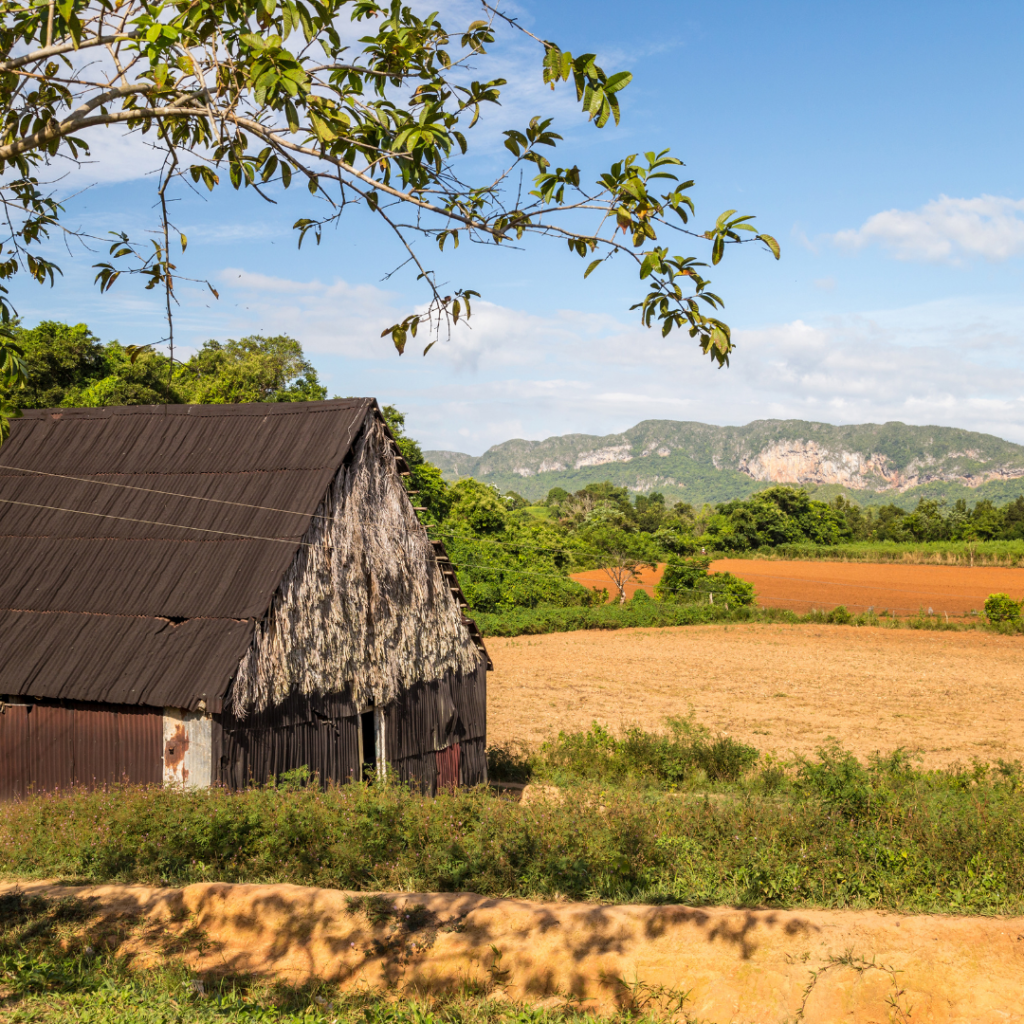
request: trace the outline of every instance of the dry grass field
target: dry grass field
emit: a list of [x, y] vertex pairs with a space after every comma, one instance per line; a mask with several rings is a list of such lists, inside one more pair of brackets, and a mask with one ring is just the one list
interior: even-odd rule
[[535, 744], [562, 729], [583, 729], [594, 719], [611, 727], [632, 723], [655, 729], [669, 716], [694, 712], [698, 722], [779, 755], [810, 754], [829, 737], [834, 737], [861, 756], [902, 746], [921, 752], [924, 766], [1024, 758], [1024, 639], [977, 632], [934, 632], [836, 626], [757, 624], [576, 632], [486, 641], [496, 667], [488, 682], [488, 732], [490, 743], [516, 739]]

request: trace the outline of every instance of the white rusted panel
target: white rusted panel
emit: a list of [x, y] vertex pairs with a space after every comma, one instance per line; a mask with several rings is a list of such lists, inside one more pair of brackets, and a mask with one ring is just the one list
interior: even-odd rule
[[212, 784], [212, 718], [200, 711], [190, 712], [174, 708], [165, 708], [163, 718], [163, 780], [165, 785], [174, 785], [186, 788], [205, 788]]
[[374, 708], [375, 746], [377, 757], [377, 776], [381, 779], [386, 778], [387, 772], [385, 737], [385, 718], [383, 708]]

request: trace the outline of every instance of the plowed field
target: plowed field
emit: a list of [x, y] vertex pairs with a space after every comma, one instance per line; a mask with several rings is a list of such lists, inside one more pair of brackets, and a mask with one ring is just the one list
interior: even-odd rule
[[903, 746], [921, 752], [926, 766], [942, 766], [958, 761], [1024, 758], [1024, 687], [1021, 683], [1024, 639], [981, 632], [935, 632], [842, 626], [752, 624], [578, 632], [486, 641], [496, 669], [488, 679], [488, 732], [491, 743], [518, 738], [534, 744], [559, 730], [586, 728], [593, 719], [612, 727], [633, 723], [657, 729], [667, 716], [694, 712], [698, 721], [765, 750], [810, 754], [831, 735], [862, 756]]
[[[901, 616], [913, 615], [922, 610], [960, 618], [982, 608], [987, 595], [1002, 591], [1018, 599], [1024, 598], [1024, 569], [1010, 568], [762, 560], [722, 559], [712, 563], [711, 572], [728, 571], [754, 584], [757, 604], [805, 613], [813, 609], [831, 609], [841, 604], [856, 614], [872, 607], [876, 612], [889, 611]], [[599, 570], [574, 575], [574, 579], [589, 587], [614, 591], [608, 576]], [[663, 564], [655, 571], [645, 570], [638, 583], [626, 585], [627, 597], [640, 587], [652, 593], [664, 570]]]

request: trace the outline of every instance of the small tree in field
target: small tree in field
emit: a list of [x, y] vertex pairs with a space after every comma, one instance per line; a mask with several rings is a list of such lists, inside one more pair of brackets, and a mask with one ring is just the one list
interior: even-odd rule
[[627, 584], [638, 582], [642, 571], [646, 569], [656, 569], [658, 561], [658, 550], [647, 534], [629, 532], [617, 526], [601, 524], [587, 530], [584, 539], [589, 553], [595, 565], [609, 577], [619, 598], [619, 605], [624, 604], [626, 600], [625, 588]]
[[[293, 222], [299, 240], [315, 238], [355, 205], [371, 212], [379, 231], [390, 233], [425, 290], [426, 306], [385, 330], [400, 354], [423, 327], [428, 351], [445, 329], [471, 315], [471, 282], [450, 290], [439, 284], [421, 242], [457, 248], [461, 240], [499, 246], [541, 236], [563, 241], [570, 255], [587, 261], [584, 276], [615, 255], [631, 263], [643, 284], [634, 306], [647, 326], [684, 329], [718, 365], [727, 364], [732, 347], [729, 326], [714, 315], [723, 304], [702, 274], [708, 264], [664, 241], [698, 239], [716, 265], [730, 244], [758, 240], [777, 260], [779, 244], [731, 209], [701, 228], [693, 226], [692, 181], [681, 181], [679, 159], [657, 146], [623, 156], [605, 169], [585, 175], [573, 154], [555, 155], [563, 141], [550, 119], [537, 116], [504, 129], [507, 165], [484, 177], [471, 160], [471, 133], [483, 109], [497, 106], [506, 80], [475, 76], [499, 30], [522, 31], [513, 17], [482, 1], [480, 18], [450, 29], [434, 14], [373, 0], [0, 0], [0, 194], [7, 234], [0, 236], [0, 282], [26, 270], [35, 281], [53, 283], [60, 270], [43, 245], [54, 236], [74, 237], [53, 184], [60, 161], [81, 162], [97, 132], [118, 124], [149, 141], [163, 159], [155, 184], [156, 229], [151, 239], [132, 238], [123, 226], [111, 225], [108, 257], [96, 265], [96, 283], [106, 292], [124, 275], [135, 275], [164, 295], [173, 360], [173, 306], [187, 239], [174, 225], [169, 204], [178, 188], [251, 190], [273, 203], [273, 191], [301, 184], [316, 201], [316, 211]], [[632, 81], [629, 71], [606, 74], [592, 53], [575, 55], [527, 32], [537, 45], [537, 72], [552, 89], [567, 82], [585, 116], [598, 128], [619, 120], [619, 93]], [[9, 337], [0, 358], [5, 376], [18, 373]], [[0, 315], [6, 323], [14, 310], [0, 284]]]

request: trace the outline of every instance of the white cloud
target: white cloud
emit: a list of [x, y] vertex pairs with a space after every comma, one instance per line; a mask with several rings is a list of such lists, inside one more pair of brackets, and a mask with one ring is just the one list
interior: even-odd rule
[[408, 312], [396, 296], [372, 286], [352, 286], [341, 280], [300, 282], [235, 270], [224, 272], [219, 328], [205, 324], [203, 337], [286, 331], [301, 340], [334, 394], [371, 394], [406, 411], [410, 431], [427, 447], [480, 453], [491, 445], [516, 437], [535, 439], [572, 432], [611, 434], [650, 417], [738, 424], [761, 418], [815, 419], [838, 423], [901, 421], [974, 428], [1024, 443], [1024, 308], [1019, 304], [979, 304], [960, 297], [909, 308], [733, 330], [737, 347], [730, 369], [717, 370], [685, 333], [668, 337], [610, 316], [565, 310], [546, 317], [484, 302], [474, 304], [473, 330], [461, 326], [422, 359], [418, 345], [400, 359], [379, 331]]
[[860, 228], [841, 231], [831, 237], [841, 248], [858, 249], [874, 243], [882, 244], [895, 258], [908, 261], [957, 262], [966, 257], [981, 256], [994, 262], [1024, 254], [1024, 200], [986, 195], [969, 199], [952, 198], [944, 195], [914, 211], [893, 209], [872, 215]]

